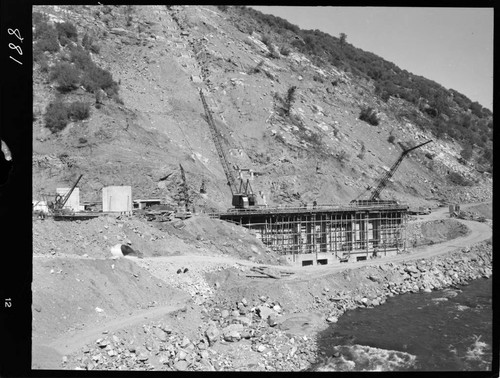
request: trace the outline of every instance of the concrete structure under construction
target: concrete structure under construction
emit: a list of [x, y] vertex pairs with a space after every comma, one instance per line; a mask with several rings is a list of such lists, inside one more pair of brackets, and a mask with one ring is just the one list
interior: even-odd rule
[[102, 212], [117, 212], [130, 214], [132, 211], [132, 191], [131, 186], [110, 186], [102, 188]]
[[331, 264], [336, 262], [359, 261], [377, 257], [391, 256], [406, 249], [406, 230], [408, 206], [392, 202], [379, 201], [375, 204], [352, 204], [344, 206], [317, 206], [310, 208], [271, 208], [232, 210], [224, 213], [211, 214], [212, 217], [233, 222], [254, 231], [259, 239], [268, 247], [284, 256], [290, 263], [302, 265]]
[[[76, 186], [64, 206], [64, 209], [68, 209], [72, 211], [77, 212], [81, 210], [80, 205], [80, 197], [79, 188], [77, 187]], [[56, 193], [59, 195], [63, 197], [67, 195], [67, 193], [72, 189], [70, 188], [56, 188]]]

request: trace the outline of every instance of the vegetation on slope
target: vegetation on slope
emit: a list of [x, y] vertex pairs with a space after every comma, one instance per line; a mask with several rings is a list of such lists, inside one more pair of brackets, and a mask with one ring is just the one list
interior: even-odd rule
[[339, 39], [319, 30], [303, 30], [280, 17], [264, 14], [252, 8], [241, 6], [232, 7], [222, 6], [220, 10], [227, 13], [237, 28], [242, 32], [249, 33], [256, 31], [265, 36], [265, 41], [269, 41], [271, 34], [274, 42], [281, 45], [280, 51], [288, 51], [292, 46], [301, 53], [309, 56], [314, 64], [320, 67], [330, 64], [357, 77], [373, 81], [376, 95], [386, 103], [392, 98], [397, 98], [406, 102], [416, 110], [395, 115], [407, 119], [425, 130], [429, 130], [438, 138], [450, 138], [460, 143], [464, 149], [462, 156], [465, 160], [471, 159], [473, 155], [470, 146], [474, 145], [478, 163], [488, 165], [487, 171], [492, 171], [492, 147], [493, 127], [492, 112], [453, 89], [448, 90], [432, 80], [413, 74], [374, 54], [355, 47], [347, 42], [348, 35], [341, 33]]
[[[121, 102], [118, 93], [119, 88], [118, 83], [113, 80], [112, 74], [108, 71], [99, 67], [92, 59], [90, 52], [95, 54], [99, 53], [99, 47], [87, 32], [80, 43], [76, 26], [70, 22], [55, 23], [53, 27], [45, 13], [33, 12], [32, 19], [34, 30], [34, 39], [33, 58], [40, 66], [41, 71], [49, 74], [49, 80], [56, 83], [58, 92], [56, 100], [48, 104], [44, 118], [46, 127], [55, 133], [64, 129], [69, 121], [83, 120], [90, 116], [90, 104], [81, 101], [65, 102], [64, 97], [82, 86], [87, 92], [97, 95], [99, 91], [104, 91], [107, 96]], [[49, 66], [49, 61], [53, 64]]]

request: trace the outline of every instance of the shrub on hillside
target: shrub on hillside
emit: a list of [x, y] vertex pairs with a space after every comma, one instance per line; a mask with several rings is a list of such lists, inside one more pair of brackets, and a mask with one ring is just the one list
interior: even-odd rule
[[102, 88], [106, 92], [108, 96], [112, 96], [118, 92], [118, 84], [114, 81], [110, 72], [94, 65], [90, 69], [86, 70], [83, 75], [82, 84], [87, 91], [93, 92], [99, 88]]
[[73, 62], [77, 68], [83, 71], [89, 70], [89, 69], [95, 65], [88, 51], [85, 50], [79, 46], [71, 49], [70, 58], [71, 62]]
[[324, 80], [322, 76], [318, 74], [316, 74], [313, 76], [313, 80], [317, 82], [324, 83]]
[[100, 50], [100, 47], [94, 42], [94, 38], [87, 33], [86, 33], [83, 38], [82, 41], [82, 46], [87, 50], [92, 52], [96, 54], [99, 54]]
[[296, 98], [296, 92], [297, 88], [296, 86], [292, 86], [288, 89], [286, 97], [284, 101], [284, 106], [285, 114], [290, 116], [290, 112]]
[[261, 40], [265, 45], [269, 47], [271, 44], [271, 40], [269, 36], [267, 35], [263, 35], [265, 36], [262, 36]]
[[90, 114], [90, 108], [89, 104], [80, 101], [76, 101], [69, 104], [64, 104], [61, 100], [57, 100], [49, 104], [46, 109], [46, 113], [44, 117], [45, 121], [45, 126], [54, 133], [56, 133], [64, 129], [70, 120], [78, 121], [89, 118]]
[[463, 186], [471, 186], [472, 184], [472, 182], [471, 182], [458, 173], [451, 171], [447, 176], [448, 181], [452, 183], [453, 184]]
[[78, 33], [76, 28], [75, 25], [70, 22], [64, 22], [62, 23], [57, 23], [56, 25], [56, 29], [58, 34], [58, 38], [61, 44], [62, 45], [64, 46], [70, 41], [78, 42]]
[[364, 107], [363, 109], [362, 107], [359, 117], [359, 119], [364, 121], [372, 125], [376, 126], [379, 124], [379, 120], [377, 116], [377, 113], [373, 108], [369, 107]]
[[465, 144], [463, 148], [460, 153], [461, 159], [462, 157], [465, 161], [469, 161], [472, 158], [473, 152], [472, 146], [469, 144]]
[[40, 67], [40, 71], [44, 73], [50, 72], [49, 71], [49, 62], [47, 57], [46, 57], [43, 53], [38, 61]]
[[83, 120], [89, 118], [90, 114], [90, 107], [88, 103], [86, 103], [79, 101], [75, 101], [70, 104], [67, 108], [68, 114], [69, 117], [75, 120]]
[[56, 81], [58, 85], [58, 89], [62, 91], [70, 91], [78, 87], [80, 80], [80, 71], [75, 67], [71, 63], [63, 62], [58, 64], [53, 68], [51, 72], [50, 79]]
[[288, 56], [291, 52], [291, 50], [286, 46], [281, 46], [280, 50], [280, 54], [286, 56]]
[[272, 58], [273, 59], [279, 59], [280, 57], [279, 53], [276, 50], [272, 44], [268, 47], [269, 49], [268, 57]]
[[395, 140], [395, 136], [391, 134], [388, 138], [387, 141], [392, 144], [393, 144]]
[[63, 130], [66, 126], [68, 122], [68, 112], [65, 104], [60, 101], [55, 102], [51, 103], [47, 106], [46, 111], [44, 118], [45, 122], [45, 126], [53, 133]]
[[47, 23], [49, 19], [49, 18], [46, 14], [39, 12], [33, 12], [32, 15], [32, 23], [35, 28], [40, 24], [43, 23]]
[[34, 57], [39, 57], [41, 53], [46, 52], [55, 52], [59, 51], [60, 47], [57, 36], [57, 31], [50, 25], [45, 22], [41, 21], [35, 28], [34, 37], [35, 43], [33, 48], [34, 52]]

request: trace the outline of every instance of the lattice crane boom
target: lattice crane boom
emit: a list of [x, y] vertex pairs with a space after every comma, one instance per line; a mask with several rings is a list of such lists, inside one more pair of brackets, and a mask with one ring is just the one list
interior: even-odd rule
[[227, 182], [230, 188], [233, 195], [237, 193], [237, 188], [235, 179], [231, 173], [230, 166], [224, 151], [221, 140], [221, 136], [216, 126], [214, 121], [210, 110], [204, 97], [202, 89], [200, 89], [200, 95], [207, 119], [214, 143], [220, 160], [228, 182]]
[[374, 201], [378, 200], [381, 192], [386, 186], [388, 181], [392, 177], [399, 166], [403, 160], [410, 152], [433, 141], [431, 140], [423, 143], [416, 146], [403, 151], [401, 155], [398, 159], [392, 166], [389, 171], [385, 173], [372, 193], [369, 200]]
[[186, 209], [188, 208], [190, 202], [189, 200], [188, 189], [186, 181], [185, 173], [183, 168], [181, 164], [179, 164], [181, 173], [182, 183], [182, 191], [184, 204]]

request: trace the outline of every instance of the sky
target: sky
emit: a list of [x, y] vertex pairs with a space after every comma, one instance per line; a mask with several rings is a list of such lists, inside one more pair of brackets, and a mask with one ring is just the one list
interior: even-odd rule
[[493, 110], [493, 23], [494, 15], [493, 8], [438, 8], [410, 7], [308, 7], [286, 6], [253, 6], [254, 9], [283, 18], [303, 29], [318, 29], [336, 37], [343, 33], [347, 35], [347, 42], [360, 49], [371, 52], [414, 74], [433, 80], [448, 89], [454, 89], [489, 109]]

